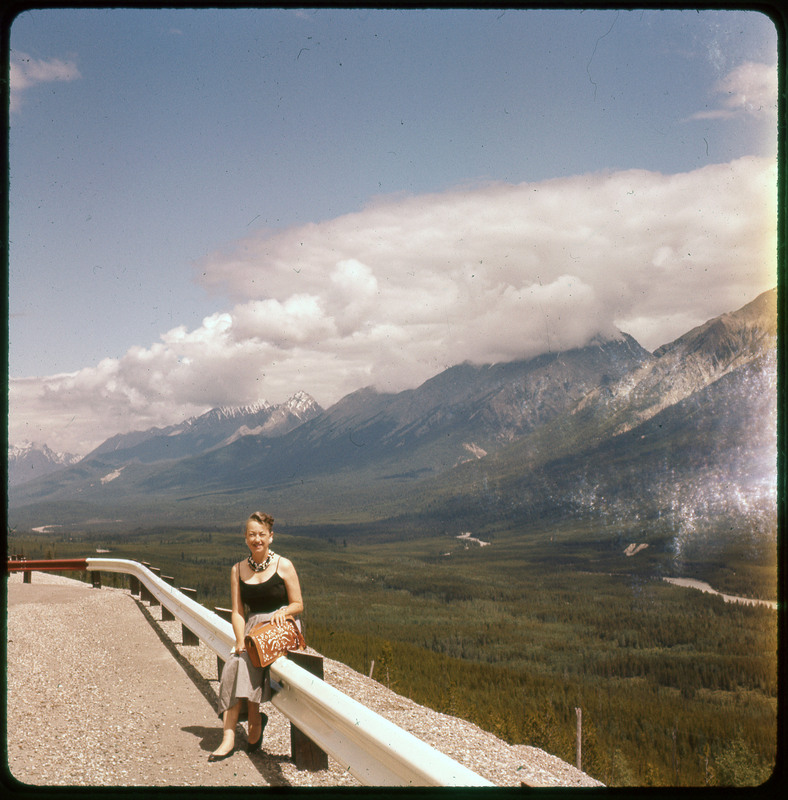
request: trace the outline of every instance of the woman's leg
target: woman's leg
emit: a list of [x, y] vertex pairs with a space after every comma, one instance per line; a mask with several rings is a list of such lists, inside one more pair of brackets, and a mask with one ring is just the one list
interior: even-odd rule
[[217, 756], [225, 755], [233, 750], [235, 742], [235, 730], [238, 722], [242, 701], [239, 700], [235, 705], [225, 711], [223, 717], [223, 736], [221, 745], [211, 754]]
[[262, 717], [259, 703], [247, 700], [248, 716], [248, 732], [247, 739], [250, 744], [256, 744], [262, 734]]

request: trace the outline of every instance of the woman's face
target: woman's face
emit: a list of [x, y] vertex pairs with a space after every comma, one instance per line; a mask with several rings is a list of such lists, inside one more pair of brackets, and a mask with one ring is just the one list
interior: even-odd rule
[[267, 554], [269, 548], [273, 537], [273, 532], [269, 530], [266, 526], [255, 520], [251, 520], [247, 523], [246, 530], [246, 542], [253, 557], [264, 558]]

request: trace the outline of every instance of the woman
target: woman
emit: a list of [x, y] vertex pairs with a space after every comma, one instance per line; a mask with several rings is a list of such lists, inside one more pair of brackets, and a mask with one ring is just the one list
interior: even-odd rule
[[[238, 722], [242, 702], [246, 700], [248, 708], [248, 753], [256, 752], [261, 746], [267, 715], [260, 712], [260, 704], [271, 699], [269, 668], [260, 668], [253, 666], [245, 649], [244, 637], [253, 627], [262, 622], [284, 625], [287, 616], [296, 616], [304, 611], [299, 580], [293, 564], [287, 559], [274, 553], [270, 548], [273, 538], [273, 516], [256, 511], [248, 519], [245, 530], [246, 543], [250, 551], [248, 558], [235, 564], [231, 571], [232, 625], [235, 638], [235, 645], [223, 669], [219, 692], [218, 714], [223, 717], [223, 738], [221, 744], [209, 757], [208, 761], [219, 761], [234, 753], [236, 726]], [[245, 607], [249, 609], [248, 617], [245, 616]]]

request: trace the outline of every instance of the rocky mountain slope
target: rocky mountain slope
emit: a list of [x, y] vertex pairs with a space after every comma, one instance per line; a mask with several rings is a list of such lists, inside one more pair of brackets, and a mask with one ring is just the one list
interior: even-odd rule
[[596, 387], [564, 414], [488, 458], [439, 478], [431, 495], [440, 515], [530, 514], [601, 515], [612, 521], [653, 517], [672, 517], [679, 529], [716, 514], [745, 514], [773, 518], [776, 504], [777, 406], [776, 324], [776, 293], [768, 292], [738, 311], [712, 320], [656, 351], [654, 357], [616, 384]]
[[736, 312], [723, 314], [690, 331], [676, 340], [657, 349], [652, 360], [642, 366], [614, 387], [600, 387], [591, 392], [577, 407], [577, 414], [593, 408], [598, 417], [606, 417], [613, 425], [612, 434], [622, 433], [666, 408], [679, 402], [731, 372], [776, 349], [777, 321], [776, 292], [766, 292]]

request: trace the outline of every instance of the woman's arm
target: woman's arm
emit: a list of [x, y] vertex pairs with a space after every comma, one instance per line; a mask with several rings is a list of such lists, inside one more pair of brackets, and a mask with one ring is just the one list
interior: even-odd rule
[[296, 616], [303, 612], [304, 608], [299, 580], [295, 569], [291, 561], [281, 556], [278, 567], [279, 573], [283, 579], [286, 587], [288, 599], [288, 604], [274, 612], [271, 621], [275, 624], [280, 625], [284, 624], [286, 616]]
[[232, 607], [231, 621], [235, 638], [235, 652], [240, 652], [245, 649], [244, 640], [245, 621], [243, 605], [241, 598], [240, 587], [239, 568], [237, 563], [232, 567], [231, 574], [231, 609]]

